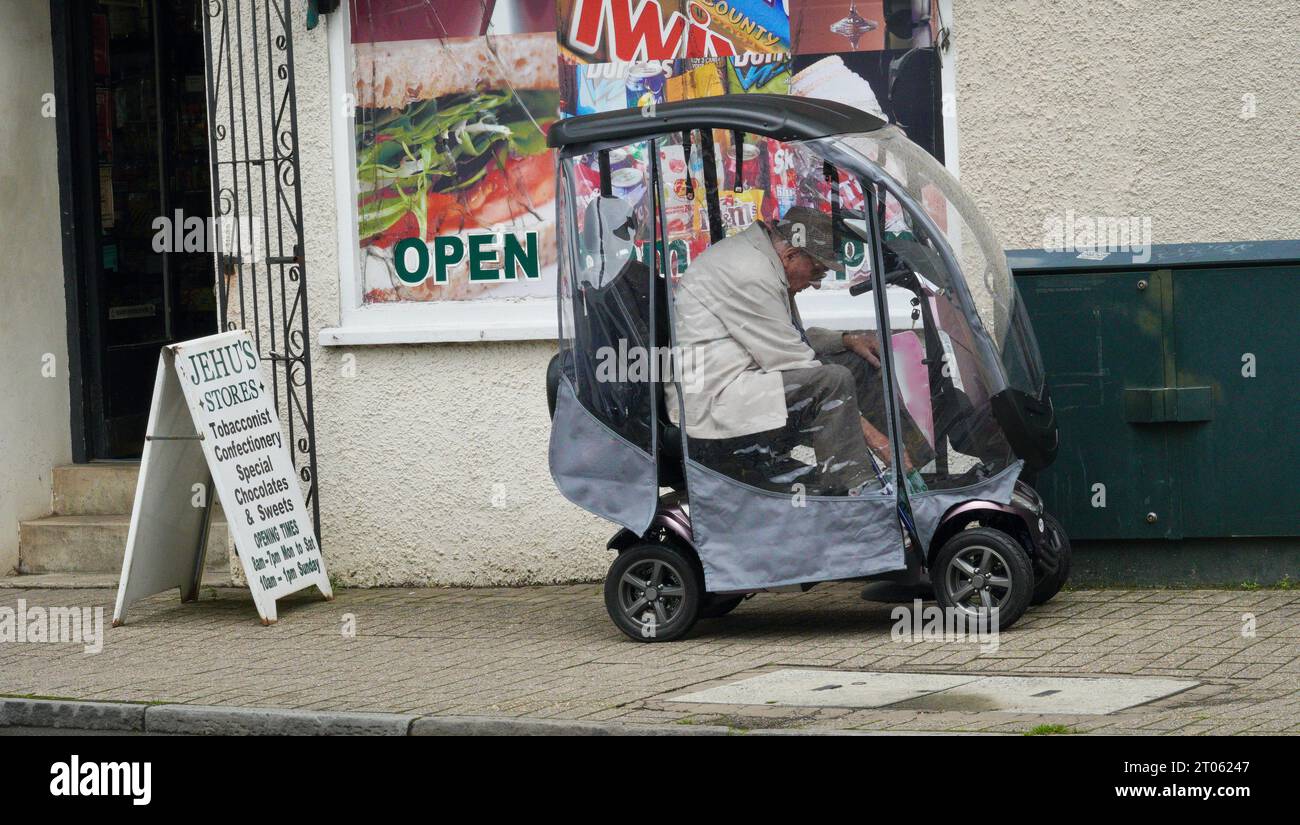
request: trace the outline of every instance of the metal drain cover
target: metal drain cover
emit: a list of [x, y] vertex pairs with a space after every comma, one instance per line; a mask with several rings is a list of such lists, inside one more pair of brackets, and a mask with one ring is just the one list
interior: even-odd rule
[[819, 707], [878, 708], [888, 706], [899, 709], [980, 712], [993, 711], [1010, 713], [1103, 715], [1170, 696], [1198, 685], [1197, 681], [1133, 677], [988, 676], [949, 674], [783, 669], [691, 693], [672, 696], [668, 701], [714, 704]]
[[766, 673], [736, 682], [685, 695], [673, 696], [671, 701], [749, 705], [772, 705], [873, 708], [908, 700], [974, 681], [980, 677], [959, 675], [786, 669]]

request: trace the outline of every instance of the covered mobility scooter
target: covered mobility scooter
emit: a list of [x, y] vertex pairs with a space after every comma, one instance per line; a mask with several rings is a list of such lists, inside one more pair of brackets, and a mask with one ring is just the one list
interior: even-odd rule
[[1036, 342], [998, 242], [955, 178], [899, 130], [862, 111], [832, 101], [755, 94], [723, 96], [567, 119], [551, 127], [548, 143], [558, 149], [559, 352], [547, 373], [552, 425], [549, 460], [554, 481], [570, 501], [621, 526], [607, 546], [618, 553], [605, 582], [606, 606], [615, 624], [634, 640], [678, 639], [702, 617], [720, 617], [753, 593], [852, 579], [931, 580], [938, 603], [1007, 628], [1032, 604], [1052, 598], [1068, 575], [1069, 541], [1021, 476], [1048, 465], [1056, 453], [1057, 431]]

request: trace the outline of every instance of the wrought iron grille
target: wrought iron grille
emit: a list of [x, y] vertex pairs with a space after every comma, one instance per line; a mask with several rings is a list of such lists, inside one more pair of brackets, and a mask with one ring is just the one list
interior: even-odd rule
[[293, 51], [291, 0], [203, 0], [213, 213], [215, 217], [218, 275], [218, 317], [221, 330], [247, 329], [253, 334], [261, 359], [270, 361], [276, 412], [287, 426], [290, 450], [319, 539], [320, 527], [308, 312]]

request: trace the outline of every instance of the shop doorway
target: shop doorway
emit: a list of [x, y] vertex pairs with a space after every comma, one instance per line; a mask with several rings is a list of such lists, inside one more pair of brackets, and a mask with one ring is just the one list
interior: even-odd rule
[[210, 232], [185, 230], [208, 226], [212, 209], [203, 40], [203, 5], [199, 0], [52, 0], [59, 124], [65, 262], [72, 361], [74, 456], [77, 461], [138, 458], [141, 454], [160, 346], [217, 332], [214, 263]]

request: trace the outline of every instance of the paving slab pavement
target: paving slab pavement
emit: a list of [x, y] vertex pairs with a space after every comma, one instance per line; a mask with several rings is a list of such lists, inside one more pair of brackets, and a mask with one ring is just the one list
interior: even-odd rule
[[[892, 605], [860, 601], [856, 585], [826, 585], [804, 594], [760, 594], [723, 619], [702, 621], [684, 641], [650, 646], [627, 641], [609, 624], [598, 584], [479, 589], [341, 589], [332, 603], [301, 593], [281, 602], [280, 623], [262, 628], [247, 590], [205, 587], [197, 603], [181, 604], [175, 595], [154, 596], [133, 606], [126, 626], [110, 628], [113, 588], [29, 587], [17, 576], [0, 585], [0, 617], [23, 600], [28, 607], [103, 607], [103, 651], [87, 654], [80, 643], [0, 642], [0, 695], [211, 706], [500, 719], [520, 718], [644, 725], [697, 725], [762, 730], [1025, 733], [1041, 725], [1060, 725], [1082, 734], [1300, 733], [1300, 591], [1148, 590], [1066, 591], [1001, 634], [996, 649], [971, 641], [895, 640]], [[1152, 702], [1106, 714], [1013, 712], [901, 701], [877, 707], [788, 706], [681, 702], [673, 697], [783, 669], [939, 674], [959, 676], [1150, 677], [1194, 681], [1196, 686]]]

